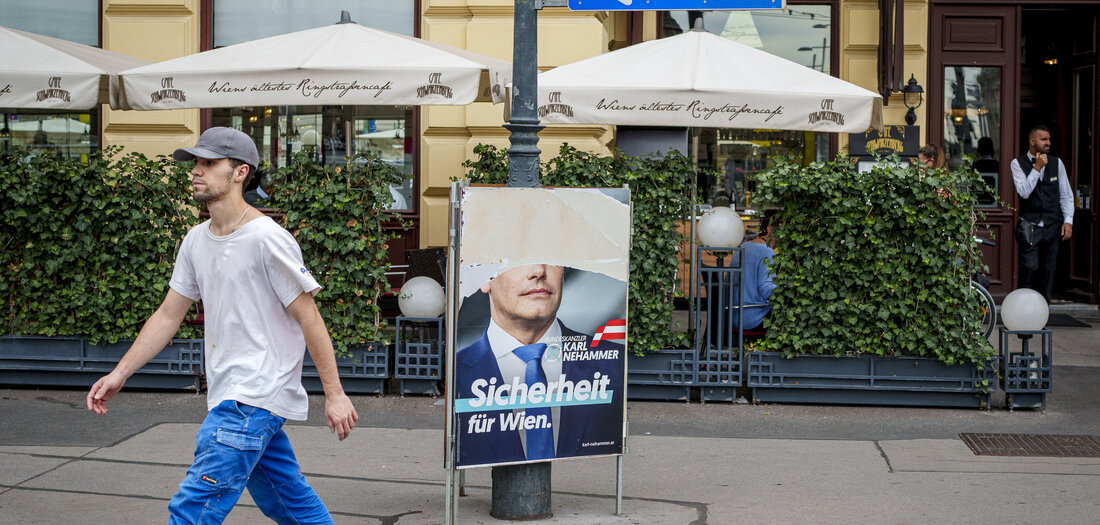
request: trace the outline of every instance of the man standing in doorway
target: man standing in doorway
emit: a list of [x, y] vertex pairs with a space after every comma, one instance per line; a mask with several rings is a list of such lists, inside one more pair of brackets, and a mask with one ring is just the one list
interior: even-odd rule
[[216, 127], [203, 133], [194, 147], [175, 150], [175, 160], [196, 162], [191, 172], [194, 199], [205, 205], [212, 218], [189, 231], [181, 245], [165, 299], [143, 327], [131, 348], [112, 372], [95, 383], [87, 395], [87, 409], [105, 415], [107, 401], [121, 389], [128, 378], [167, 345], [193, 302], [203, 299], [205, 322], [204, 348], [209, 412], [197, 435], [194, 462], [169, 505], [169, 523], [222, 523], [246, 487], [257, 505], [269, 517], [280, 523], [333, 523], [328, 510], [304, 478], [283, 428], [286, 419], [306, 420], [309, 400], [300, 382], [305, 348], [309, 350], [325, 390], [325, 415], [329, 428], [343, 441], [359, 417], [339, 381], [331, 340], [312, 296], [321, 288], [305, 267], [300, 248], [292, 235], [243, 200], [243, 188], [254, 174], [260, 158], [252, 138], [236, 129]]
[[1038, 124], [1029, 131], [1029, 151], [1012, 161], [1010, 166], [1016, 190], [1020, 198], [1019, 219], [1016, 229], [1016, 237], [1018, 248], [1019, 275], [1017, 288], [1031, 288], [1041, 293], [1050, 302], [1060, 242], [1071, 237], [1074, 208], [1073, 197], [1064, 163], [1049, 154], [1051, 143], [1049, 128]]

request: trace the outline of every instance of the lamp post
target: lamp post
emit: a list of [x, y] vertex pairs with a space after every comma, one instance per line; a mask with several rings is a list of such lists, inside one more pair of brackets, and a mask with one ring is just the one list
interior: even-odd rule
[[923, 96], [923, 89], [915, 79], [915, 75], [911, 73], [911, 77], [901, 91], [903, 94], [903, 103], [908, 109], [905, 118], [907, 125], [915, 125], [917, 118], [914, 110], [922, 104]]
[[510, 120], [504, 127], [511, 132], [509, 139], [512, 146], [508, 149], [509, 167], [509, 177], [506, 185], [512, 187], [540, 187], [539, 176], [539, 154], [537, 133], [545, 127], [540, 126], [536, 111], [537, 97], [537, 31], [536, 0], [515, 0], [514, 13], [513, 83]]
[[9, 118], [9, 114], [4, 113], [2, 127], [0, 127], [0, 139], [3, 143], [0, 151], [8, 149], [9, 143], [11, 136], [11, 130], [8, 123]]
[[[800, 51], [813, 51], [817, 49], [821, 49], [822, 58], [821, 65], [821, 71], [824, 72], [825, 58], [828, 47], [828, 37], [823, 37], [822, 45], [818, 46], [803, 46], [797, 49]], [[816, 52], [814, 55], [814, 61], [811, 68], [816, 70]], [[825, 24], [818, 24], [813, 27], [825, 26]]]
[[[537, 0], [514, 0], [513, 82], [510, 120], [504, 127], [510, 131], [511, 146], [508, 150], [509, 174], [506, 187], [540, 187], [539, 166], [538, 131], [543, 129], [536, 114], [537, 92], [537, 24], [536, 9], [542, 4]], [[491, 514], [494, 518], [512, 520], [533, 520], [551, 517], [551, 465], [548, 461], [516, 465], [498, 466], [492, 468]]]

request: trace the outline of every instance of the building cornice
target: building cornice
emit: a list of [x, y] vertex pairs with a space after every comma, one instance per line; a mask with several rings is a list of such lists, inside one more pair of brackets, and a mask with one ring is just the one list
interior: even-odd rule
[[194, 11], [183, 5], [173, 5], [123, 4], [125, 5], [112, 4], [105, 8], [104, 15], [109, 16], [152, 16], [156, 17], [177, 16], [191, 16], [196, 14]]
[[472, 132], [469, 128], [463, 127], [430, 126], [423, 129], [422, 134], [423, 137], [452, 137], [469, 138]]

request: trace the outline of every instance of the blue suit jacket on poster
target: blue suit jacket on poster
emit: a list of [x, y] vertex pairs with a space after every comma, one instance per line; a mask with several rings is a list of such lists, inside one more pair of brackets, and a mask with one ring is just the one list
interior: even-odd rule
[[[597, 371], [611, 379], [607, 389], [613, 390], [612, 403], [560, 407], [555, 458], [617, 453], [621, 451], [623, 416], [622, 406], [624, 390], [622, 368], [626, 356], [622, 345], [603, 340], [594, 350], [618, 350], [620, 359], [574, 361], [562, 360], [562, 372], [568, 381], [591, 380]], [[500, 414], [509, 414], [511, 410], [457, 414], [457, 466], [526, 461], [518, 430], [500, 431]], [[483, 334], [480, 339], [459, 351], [456, 356], [456, 399], [474, 398], [470, 387], [475, 379], [496, 377], [498, 386], [504, 382], [487, 335]], [[491, 431], [484, 433], [467, 433], [469, 418], [476, 414], [486, 414], [488, 418], [497, 420]], [[583, 336], [586, 350], [590, 346], [591, 336], [573, 331], [561, 324], [562, 337]]]

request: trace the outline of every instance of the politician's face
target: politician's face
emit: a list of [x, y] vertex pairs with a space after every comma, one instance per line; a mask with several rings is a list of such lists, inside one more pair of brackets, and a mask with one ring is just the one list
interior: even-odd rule
[[499, 322], [535, 325], [548, 323], [553, 320], [560, 305], [564, 270], [562, 266], [538, 264], [515, 267], [505, 271], [486, 284], [482, 288], [490, 297], [492, 316]]

